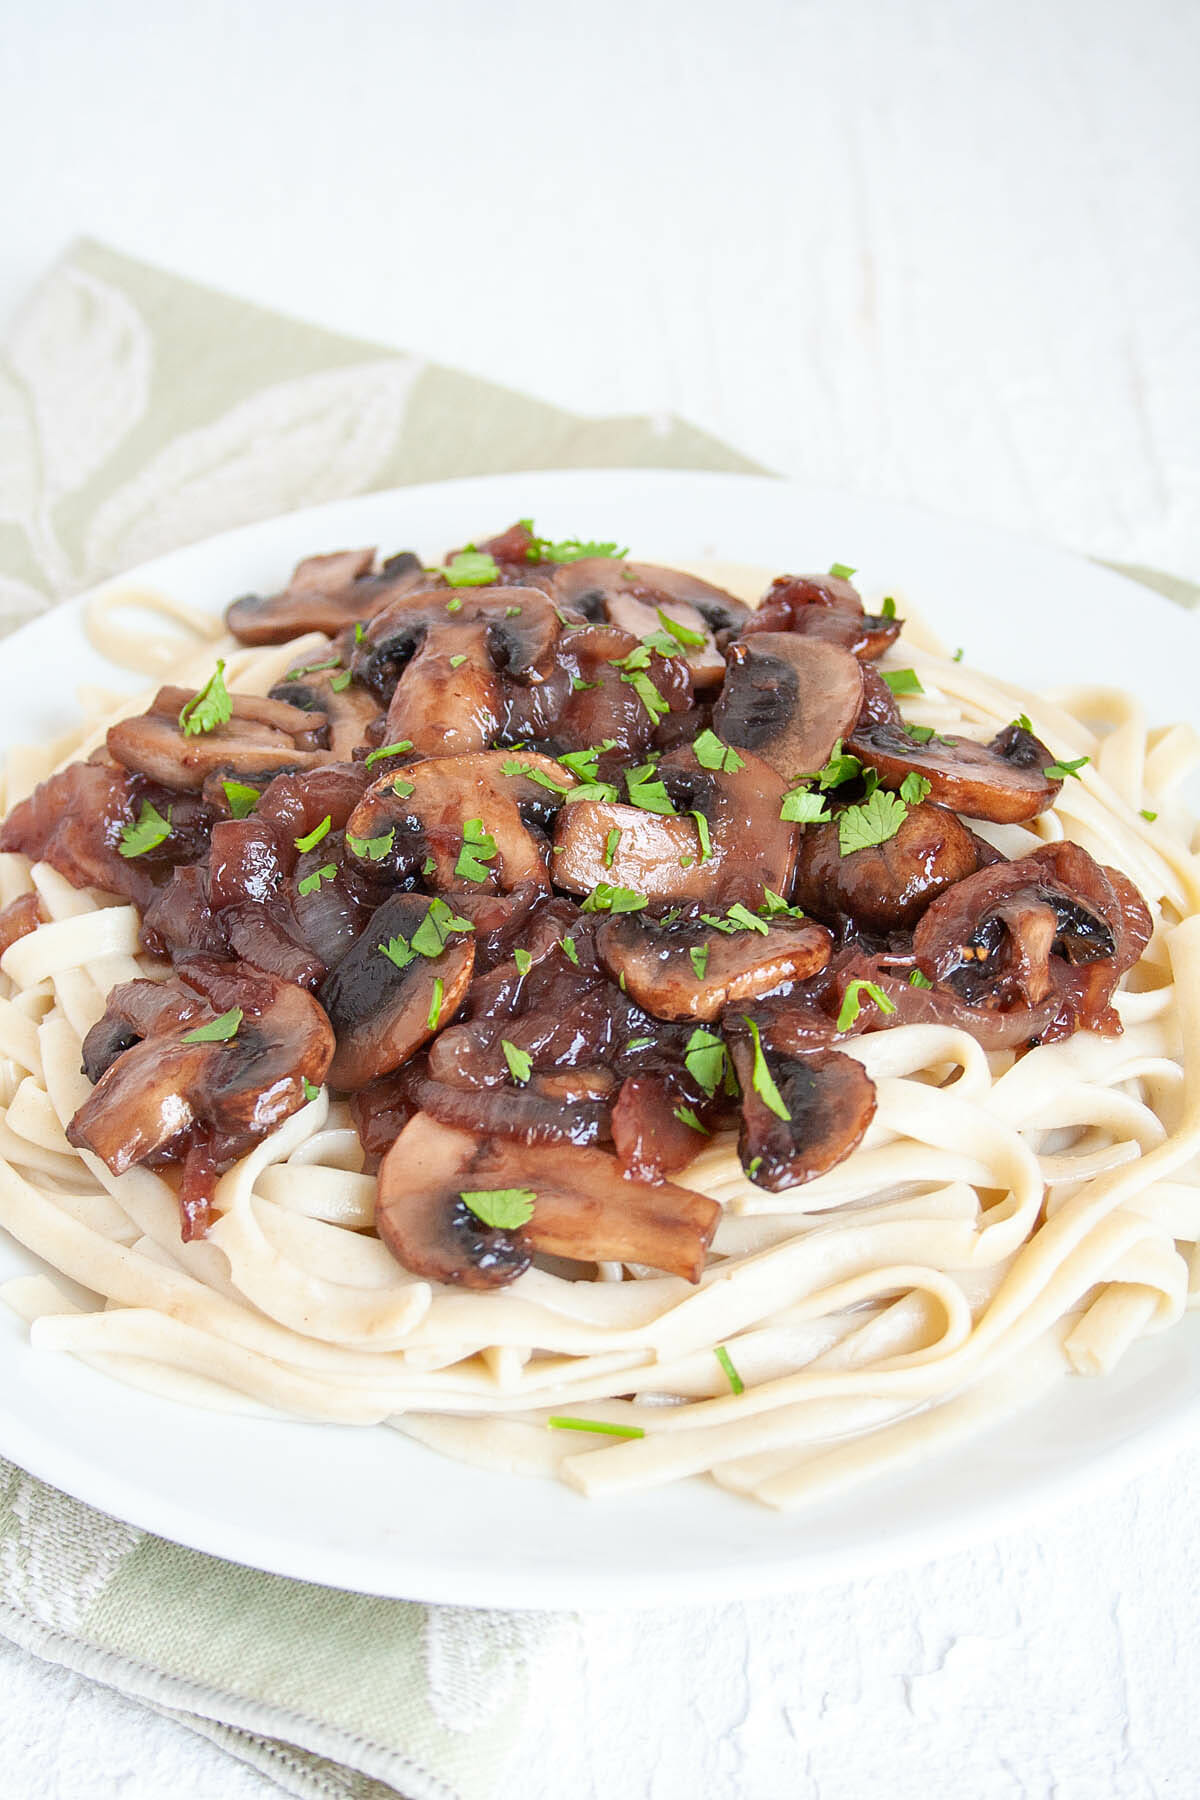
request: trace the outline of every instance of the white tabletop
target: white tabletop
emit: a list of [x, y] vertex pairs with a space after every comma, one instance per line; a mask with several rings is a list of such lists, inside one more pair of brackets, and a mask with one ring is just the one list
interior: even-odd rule
[[[7, 207], [0, 247], [0, 313], [8, 313], [69, 237], [83, 232], [266, 304], [456, 364], [587, 412], [676, 410], [767, 466], [1002, 524], [1079, 550], [1200, 578], [1200, 243], [1194, 209], [1200, 153], [1200, 11], [1187, 0], [1056, 0], [998, 6], [918, 0], [615, 0], [582, 9], [554, 0], [213, 0], [183, 9], [130, 0], [43, 0], [9, 18], [0, 124]], [[986, 1550], [826, 1594], [701, 1614], [584, 1622], [538, 1693], [509, 1784], [525, 1796], [713, 1797], [1040, 1796], [1103, 1800], [1196, 1792], [1200, 1659], [1190, 1547], [1200, 1454], [1191, 1451], [1117, 1497]], [[275, 1790], [178, 1726], [0, 1644], [0, 1734], [8, 1794], [157, 1800], [167, 1791], [240, 1800]]]

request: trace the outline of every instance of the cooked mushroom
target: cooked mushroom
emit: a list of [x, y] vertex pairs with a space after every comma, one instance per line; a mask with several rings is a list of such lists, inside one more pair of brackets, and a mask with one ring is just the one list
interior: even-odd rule
[[193, 690], [164, 686], [146, 713], [119, 722], [107, 733], [107, 747], [117, 763], [175, 790], [199, 791], [210, 774], [223, 770], [239, 778], [280, 771], [312, 768], [330, 759], [324, 746], [326, 717], [280, 701], [239, 694], [231, 695], [232, 715], [228, 721], [192, 736], [184, 732], [178, 720], [182, 709], [197, 697]]
[[661, 1182], [665, 1176], [683, 1168], [695, 1158], [700, 1140], [695, 1129], [682, 1114], [680, 1085], [662, 1074], [631, 1076], [624, 1081], [612, 1111], [611, 1128], [616, 1156], [631, 1177], [640, 1182]]
[[152, 848], [145, 856], [126, 857], [118, 853], [123, 831], [138, 818], [142, 797], [148, 797], [147, 787], [122, 769], [107, 764], [77, 763], [55, 773], [12, 809], [0, 828], [0, 852], [22, 852], [34, 861], [43, 860], [76, 887], [95, 887], [147, 906], [156, 892], [155, 874], [161, 874], [161, 860]]
[[19, 896], [0, 911], [0, 957], [15, 942], [36, 930], [42, 921], [40, 897], [34, 890]]
[[551, 686], [511, 695], [507, 731], [510, 737], [549, 741], [557, 750], [581, 750], [609, 742], [617, 752], [641, 752], [651, 743], [663, 712], [682, 715], [691, 708], [692, 686], [686, 663], [679, 657], [652, 656], [644, 669], [630, 666], [629, 659], [644, 649], [634, 635], [607, 624], [568, 629], [560, 636], [557, 654], [569, 683], [566, 693], [551, 692]]
[[936, 736], [917, 743], [901, 725], [861, 720], [846, 741], [846, 749], [876, 771], [882, 787], [898, 790], [907, 775], [915, 772], [930, 782], [931, 798], [966, 816], [1001, 823], [1024, 822], [1051, 807], [1061, 788], [1062, 780], [1049, 777], [1046, 771], [1055, 761], [1047, 747], [1017, 724], [1009, 725], [986, 745], [967, 738]]
[[[697, 1282], [721, 1209], [716, 1202], [667, 1182], [648, 1184], [627, 1179], [617, 1159], [599, 1150], [532, 1147], [498, 1139], [479, 1140], [418, 1114], [404, 1128], [381, 1165], [375, 1229], [402, 1266], [428, 1279], [475, 1289], [495, 1288], [511, 1282], [529, 1266], [534, 1250], [583, 1262], [636, 1261]], [[533, 1216], [520, 1228], [500, 1229], [483, 1224], [463, 1195], [483, 1196], [507, 1190], [533, 1193]]]
[[[333, 1050], [333, 1034], [324, 1012], [305, 990], [243, 967], [196, 959], [183, 966], [179, 977], [192, 994], [176, 989], [177, 1005], [168, 1005], [160, 993], [146, 998], [151, 1012], [141, 1020], [158, 1026], [114, 1059], [66, 1129], [70, 1144], [96, 1153], [115, 1175], [151, 1158], [189, 1151], [198, 1132], [204, 1137], [211, 1170], [227, 1167], [305, 1102], [305, 1084], [323, 1081]], [[118, 990], [126, 1020], [142, 982]], [[218, 1024], [222, 1036], [195, 1042], [196, 1030]], [[195, 1207], [184, 1225], [195, 1229]]]
[[860, 1143], [876, 1111], [875, 1087], [860, 1063], [838, 1051], [819, 1050], [784, 1055], [737, 1028], [727, 1038], [742, 1091], [742, 1126], [739, 1138], [739, 1156], [752, 1181], [773, 1193], [811, 1181], [843, 1161]]
[[550, 886], [544, 851], [527, 823], [547, 822], [576, 778], [553, 759], [534, 753], [497, 751], [474, 755], [432, 759], [408, 765], [399, 776], [387, 775], [369, 788], [347, 822], [346, 841], [349, 863], [368, 874], [404, 875], [428, 859], [427, 882], [438, 892], [509, 891], [526, 882], [546, 891]]
[[710, 614], [719, 621], [718, 629], [742, 623], [750, 611], [731, 595], [680, 572], [626, 563], [614, 558], [594, 557], [564, 565], [555, 572], [551, 590], [561, 606], [574, 608], [594, 622], [606, 622], [640, 640], [655, 634], [672, 633], [664, 618], [680, 628], [678, 654], [684, 659], [697, 691], [719, 685], [725, 673], [725, 660], [717, 648], [709, 618], [694, 602], [703, 598]]
[[765, 633], [730, 645], [728, 674], [713, 715], [713, 728], [724, 742], [752, 751], [788, 782], [823, 768], [837, 742], [852, 732], [863, 705], [863, 677], [858, 663], [849, 651], [822, 640], [776, 633]]
[[[853, 952], [839, 957], [827, 1000], [834, 1019], [839, 1013], [852, 982], [870, 982], [892, 1006], [889, 1012], [859, 991], [857, 1013], [844, 1029], [856, 1036], [908, 1024], [937, 1024], [970, 1033], [985, 1051], [1021, 1050], [1040, 1040], [1057, 1014], [1059, 1001], [1053, 994], [1035, 1007], [1018, 1003], [1004, 1010], [967, 1005], [946, 989], [912, 983], [911, 975], [915, 962], [898, 968], [892, 960]], [[787, 1051], [793, 1021], [785, 1011], [770, 1023], [774, 1046]], [[811, 1048], [811, 1040], [796, 1047]], [[810, 1022], [794, 1021], [803, 1028]]]
[[[766, 887], [780, 894], [788, 893], [796, 856], [797, 828], [779, 817], [786, 785], [772, 768], [748, 751], [740, 754], [737, 770], [710, 770], [702, 765], [691, 745], [671, 751], [658, 765], [658, 774], [676, 811], [666, 814], [620, 803], [578, 801], [563, 808], [558, 817], [554, 879], [556, 885], [581, 894], [609, 885], [654, 900], [701, 900], [722, 905], [739, 902], [754, 908], [762, 906]], [[703, 829], [694, 815], [703, 815]]]
[[830, 575], [779, 576], [740, 631], [743, 638], [761, 633], [792, 632], [821, 639], [844, 648], [863, 660], [873, 660], [881, 655], [900, 633], [901, 620], [865, 614], [860, 596], [848, 580]]
[[372, 915], [369, 924], [320, 989], [320, 998], [337, 1037], [328, 1079], [334, 1087], [353, 1091], [397, 1069], [444, 1023], [453, 1018], [470, 985], [475, 953], [471, 934], [455, 923], [446, 903], [416, 893], [395, 894]]
[[380, 708], [374, 695], [362, 685], [349, 679], [348, 671], [333, 669], [307, 670], [296, 677], [288, 676], [271, 690], [269, 698], [320, 716], [327, 722], [327, 749], [337, 763], [349, 763], [354, 751], [367, 740], [368, 733], [380, 716]]
[[761, 922], [761, 929], [741, 929], [724, 920], [712, 925], [698, 918], [680, 918], [667, 923], [639, 912], [611, 917], [602, 923], [596, 934], [597, 951], [603, 965], [639, 1005], [660, 1019], [716, 1020], [727, 1005], [786, 991], [795, 983], [811, 976], [829, 960], [832, 939], [822, 926], [785, 916]]
[[793, 896], [806, 910], [835, 925], [847, 917], [868, 930], [881, 933], [911, 927], [932, 898], [976, 870], [978, 863], [975, 837], [947, 808], [930, 803], [911, 806], [897, 832], [883, 843], [842, 854], [837, 820], [808, 826], [801, 836]]
[[416, 555], [405, 551], [386, 560], [379, 574], [371, 574], [376, 551], [367, 549], [310, 557], [298, 564], [286, 589], [273, 596], [250, 595], [234, 601], [225, 614], [227, 628], [242, 642], [255, 645], [279, 643], [315, 630], [332, 637], [345, 627], [368, 620], [402, 592], [414, 587], [431, 585], [438, 577], [427, 574]]
[[[442, 1124], [479, 1136], [507, 1137], [526, 1145], [590, 1146], [609, 1136], [610, 1107], [607, 1095], [588, 1092], [573, 1070], [569, 1092], [546, 1090], [544, 1077], [534, 1076], [526, 1087], [505, 1086], [483, 1089], [468, 1089], [441, 1083], [414, 1069], [408, 1085], [415, 1106]], [[595, 1072], [596, 1082], [603, 1078], [604, 1071]]]

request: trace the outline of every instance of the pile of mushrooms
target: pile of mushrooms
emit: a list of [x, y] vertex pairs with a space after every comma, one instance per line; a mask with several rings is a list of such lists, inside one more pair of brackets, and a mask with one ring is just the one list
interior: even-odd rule
[[[404, 1266], [438, 1282], [488, 1290], [516, 1279], [537, 1254], [578, 1265], [630, 1262], [698, 1280], [720, 1208], [675, 1180], [716, 1132], [734, 1126], [748, 1179], [773, 1192], [814, 1179], [854, 1151], [872, 1121], [875, 1089], [844, 1043], [859, 1032], [930, 1019], [971, 1030], [986, 1048], [1018, 1052], [1082, 1028], [1118, 1032], [1111, 994], [1150, 936], [1148, 911], [1126, 878], [1065, 841], [1008, 862], [970, 824], [1026, 822], [1055, 803], [1066, 769], [1019, 719], [986, 743], [909, 726], [895, 698], [916, 681], [875, 667], [902, 631], [893, 607], [869, 616], [846, 574], [780, 576], [756, 610], [688, 573], [627, 560], [615, 545], [547, 544], [527, 521], [428, 570], [409, 552], [381, 564], [365, 549], [306, 559], [281, 593], [235, 600], [226, 621], [240, 642], [273, 645], [318, 630], [330, 646], [260, 699], [226, 692], [219, 668], [201, 692], [164, 687], [144, 714], [113, 726], [101, 751], [44, 782], [1, 826], [0, 849], [46, 860], [70, 881], [135, 901], [146, 948], [172, 965], [168, 978], [117, 987], [83, 1049], [92, 1090], [68, 1134], [118, 1173], [139, 1163], [175, 1170], [185, 1236], [205, 1231], [219, 1173], [326, 1084], [347, 1098], [379, 1185], [376, 1231]], [[0, 915], [2, 941], [37, 927], [36, 902]]]

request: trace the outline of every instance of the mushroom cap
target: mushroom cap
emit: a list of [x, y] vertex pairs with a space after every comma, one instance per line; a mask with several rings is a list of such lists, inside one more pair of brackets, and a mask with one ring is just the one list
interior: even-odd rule
[[830, 575], [778, 576], [739, 633], [743, 638], [763, 633], [790, 632], [827, 641], [848, 650], [863, 661], [877, 659], [899, 635], [902, 621], [865, 614], [860, 595], [848, 580]]
[[1006, 728], [987, 744], [954, 736], [933, 738], [923, 745], [910, 738], [902, 726], [861, 720], [846, 738], [846, 749], [877, 772], [881, 786], [898, 790], [907, 774], [915, 772], [930, 782], [930, 798], [966, 816], [1001, 823], [1023, 822], [1050, 808], [1062, 787], [1061, 779], [1049, 779], [1043, 771], [1054, 763], [1050, 751], [1036, 737], [1014, 725]]
[[368, 732], [379, 717], [380, 709], [375, 696], [359, 683], [340, 681], [336, 687], [333, 678], [340, 672], [330, 669], [312, 671], [294, 680], [286, 678], [272, 689], [269, 698], [273, 701], [281, 701], [301, 710], [321, 715], [326, 723], [325, 737], [330, 756], [339, 763], [350, 763], [354, 750], [366, 741]]
[[713, 730], [727, 743], [751, 750], [788, 782], [822, 769], [837, 742], [851, 733], [863, 704], [863, 679], [859, 664], [849, 651], [818, 638], [775, 633], [763, 633], [728, 646], [729, 670], [713, 715]]
[[780, 1118], [766, 1104], [754, 1087], [755, 1056], [749, 1037], [741, 1031], [727, 1039], [742, 1091], [742, 1124], [739, 1140], [739, 1157], [747, 1171], [758, 1160], [751, 1180], [773, 1193], [811, 1181], [843, 1161], [860, 1143], [876, 1111], [875, 1086], [860, 1063], [839, 1051], [817, 1050], [784, 1055], [765, 1043], [763, 1052], [788, 1118]]
[[846, 916], [868, 930], [884, 933], [911, 927], [931, 900], [955, 882], [975, 873], [978, 863], [976, 839], [950, 810], [930, 802], [910, 807], [897, 833], [885, 842], [842, 855], [837, 820], [806, 827], [801, 837], [793, 897], [807, 910], [834, 923]]
[[119, 721], [107, 732], [106, 745], [116, 762], [173, 790], [199, 792], [209, 776], [222, 771], [239, 778], [315, 767], [330, 760], [324, 745], [327, 722], [324, 713], [310, 712], [289, 703], [242, 694], [231, 694], [231, 718], [208, 731], [189, 736], [178, 724], [181, 709], [196, 697], [193, 690], [164, 686], [145, 714]]
[[[434, 1033], [440, 1023], [452, 1019], [467, 993], [474, 965], [475, 950], [472, 935], [456, 933], [448, 938], [440, 954], [432, 958], [418, 953], [402, 968], [382, 948], [401, 936], [407, 946], [437, 902], [424, 895], [403, 892], [392, 896], [372, 915], [367, 926], [322, 985], [319, 996], [336, 1034], [336, 1049], [328, 1072], [332, 1086], [352, 1092], [402, 1066]], [[436, 981], [442, 981], [442, 996], [435, 1013]]]
[[243, 643], [255, 645], [279, 643], [315, 630], [332, 637], [348, 625], [366, 621], [406, 589], [429, 585], [434, 578], [427, 575], [414, 553], [404, 551], [386, 560], [379, 574], [371, 574], [375, 557], [374, 548], [308, 557], [298, 564], [285, 591], [269, 596], [248, 595], [232, 602], [224, 618], [228, 629]]
[[548, 596], [538, 588], [505, 586], [458, 589], [430, 585], [406, 594], [371, 620], [353, 654], [352, 666], [356, 677], [386, 700], [390, 697], [395, 684], [421, 645], [450, 627], [476, 626], [485, 634], [487, 652], [495, 667], [511, 679], [534, 684], [546, 678], [562, 624]]
[[[697, 690], [718, 686], [725, 674], [725, 661], [715, 642], [714, 630], [740, 624], [750, 611], [734, 597], [694, 577], [649, 565], [627, 563], [615, 558], [595, 557], [560, 566], [553, 575], [552, 592], [559, 605], [575, 609], [594, 622], [604, 621], [640, 640], [665, 629], [659, 612], [704, 640], [699, 644], [679, 645], [679, 655], [686, 663]], [[708, 610], [702, 613], [695, 601], [701, 599]], [[710, 615], [720, 623], [710, 624]]]
[[[721, 1210], [718, 1203], [668, 1182], [642, 1183], [625, 1178], [618, 1159], [599, 1150], [530, 1146], [499, 1139], [478, 1139], [418, 1114], [403, 1129], [380, 1167], [375, 1229], [403, 1267], [425, 1278], [476, 1289], [496, 1288], [511, 1281], [528, 1267], [533, 1250], [582, 1262], [627, 1261], [646, 1264], [697, 1281]], [[527, 1224], [510, 1232], [484, 1227], [461, 1198], [462, 1192], [531, 1189], [535, 1195], [533, 1216]]]
[[[609, 917], [596, 930], [597, 955], [614, 981], [624, 979], [624, 989], [635, 1002], [657, 1018], [708, 1021], [718, 1018], [727, 1006], [787, 990], [794, 983], [807, 979], [828, 963], [833, 944], [823, 926], [785, 916], [764, 922], [765, 934], [750, 929], [728, 934], [697, 918], [676, 920], [667, 925], [640, 912]], [[697, 961], [705, 970], [697, 975]]]

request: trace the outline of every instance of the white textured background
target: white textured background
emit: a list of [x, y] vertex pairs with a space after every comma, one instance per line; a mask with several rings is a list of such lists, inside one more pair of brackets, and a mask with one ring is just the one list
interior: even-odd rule
[[[8, 13], [0, 86], [0, 168], [5, 169], [0, 312], [9, 312], [67, 238], [81, 231], [264, 303], [425, 353], [587, 411], [675, 409], [771, 467], [998, 523], [1090, 552], [1200, 577], [1200, 6], [1176, 0], [612, 0], [583, 7], [550, 0], [194, 0], [188, 8], [132, 0], [46, 0]], [[1126, 1492], [987, 1550], [825, 1594], [688, 1615], [583, 1622], [539, 1693], [506, 1788], [524, 1800], [875, 1800], [1193, 1800], [1200, 1792], [1200, 1610], [1192, 1555], [1200, 1454], [1192, 1450]], [[176, 1726], [0, 1644], [0, 1787], [6, 1800], [157, 1800], [164, 1794], [255, 1800], [276, 1790]]]

